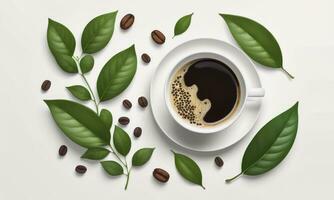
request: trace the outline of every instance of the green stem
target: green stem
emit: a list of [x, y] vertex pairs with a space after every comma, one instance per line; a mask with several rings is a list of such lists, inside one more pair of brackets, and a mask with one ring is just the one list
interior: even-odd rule
[[122, 166], [126, 166], [126, 163], [124, 163], [115, 151], [113, 147], [110, 145], [109, 146], [112, 151], [110, 152], [113, 153], [118, 160], [124, 165]]
[[230, 179], [226, 179], [225, 182], [228, 183], [232, 182], [234, 180], [239, 177], [244, 173], [242, 172], [240, 173], [234, 177]]
[[87, 80], [84, 74], [80, 73], [80, 74], [88, 88], [88, 89], [90, 92], [92, 96], [92, 101], [93, 101], [95, 105], [96, 113], [99, 114], [99, 102], [98, 104], [97, 99], [94, 94], [90, 86], [90, 85]]
[[292, 75], [282, 67], [281, 69], [292, 79], [294, 79], [294, 76]]
[[131, 169], [129, 170], [127, 165], [126, 164], [127, 176], [126, 174], [127, 177], [125, 186], [124, 190], [127, 190], [128, 185], [130, 176]]

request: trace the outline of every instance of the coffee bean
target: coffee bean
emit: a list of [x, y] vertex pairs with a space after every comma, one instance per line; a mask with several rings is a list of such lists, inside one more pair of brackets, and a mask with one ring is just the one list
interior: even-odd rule
[[87, 168], [85, 166], [81, 165], [77, 165], [75, 169], [76, 172], [80, 174], [84, 174], [87, 170]]
[[158, 30], [155, 30], [151, 32], [151, 36], [154, 41], [158, 44], [163, 44], [165, 41], [165, 37], [163, 33]]
[[135, 18], [133, 14], [128, 14], [126, 15], [122, 18], [122, 19], [120, 23], [120, 27], [124, 30], [126, 30], [132, 26], [134, 22]]
[[44, 92], [45, 91], [49, 90], [49, 89], [51, 86], [51, 81], [50, 80], [46, 80], [42, 83], [41, 88]]
[[61, 145], [58, 152], [60, 156], [65, 156], [67, 152], [67, 146], [63, 145]]
[[143, 61], [143, 62], [148, 63], [150, 63], [151, 59], [149, 55], [145, 53], [144, 54], [143, 53], [141, 57]]
[[139, 127], [137, 127], [135, 128], [133, 133], [136, 138], [137, 136], [137, 138], [141, 136], [142, 132], [142, 129]]
[[125, 125], [129, 124], [130, 120], [128, 117], [120, 117], [118, 120], [118, 121], [121, 125]]
[[153, 175], [158, 181], [159, 181], [164, 183], [168, 181], [170, 176], [168, 172], [160, 168], [156, 168], [155, 170], [154, 168]]
[[142, 96], [138, 98], [138, 104], [142, 107], [144, 108], [148, 106], [148, 103], [147, 99], [143, 96]]
[[132, 107], [132, 103], [127, 99], [126, 98], [123, 102], [123, 106], [127, 109], [130, 109]]
[[221, 157], [217, 156], [215, 159], [215, 163], [218, 167], [222, 167], [224, 164], [224, 162]]

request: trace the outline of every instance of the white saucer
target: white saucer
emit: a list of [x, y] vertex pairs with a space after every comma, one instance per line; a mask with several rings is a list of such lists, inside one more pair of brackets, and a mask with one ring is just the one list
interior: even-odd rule
[[261, 83], [253, 64], [247, 56], [241, 51], [232, 45], [220, 40], [203, 38], [204, 39], [199, 39], [191, 40], [180, 45], [170, 51], [163, 59], [159, 65], [151, 81], [150, 96], [151, 106], [153, 115], [156, 122], [163, 132], [171, 141], [184, 148], [195, 151], [202, 152], [210, 152], [222, 150], [236, 143], [244, 137], [251, 129], [257, 120], [261, 106], [261, 100], [257, 99], [253, 101], [248, 100], [242, 114], [240, 116], [233, 124], [223, 131], [216, 133], [203, 135], [191, 132], [176, 123], [169, 112], [164, 99], [164, 86], [169, 74], [177, 63], [188, 55], [200, 52], [212, 52], [223, 55], [235, 64], [244, 75], [246, 86], [250, 88], [261, 88]]

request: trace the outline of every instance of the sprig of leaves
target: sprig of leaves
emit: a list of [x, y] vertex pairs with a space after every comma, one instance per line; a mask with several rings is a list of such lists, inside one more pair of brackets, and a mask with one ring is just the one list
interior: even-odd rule
[[113, 120], [112, 114], [108, 109], [103, 109], [99, 113], [99, 108], [100, 102], [109, 100], [118, 95], [126, 89], [132, 80], [136, 72], [137, 64], [137, 59], [134, 45], [118, 53], [109, 60], [102, 69], [97, 80], [97, 89], [100, 101], [95, 95], [85, 75], [93, 69], [94, 65], [94, 58], [91, 54], [96, 53], [104, 48], [112, 38], [117, 11], [101, 15], [91, 20], [85, 27], [81, 38], [82, 56], [74, 56], [74, 53], [76, 44], [74, 36], [68, 28], [58, 22], [49, 19], [47, 37], [49, 48], [60, 68], [67, 73], [78, 73], [82, 78], [87, 87], [76, 85], [67, 88], [73, 96], [82, 101], [93, 100], [95, 107], [95, 112], [89, 108], [85, 106], [75, 102], [67, 100], [44, 100], [48, 106], [52, 116], [57, 125], [64, 134], [75, 143], [87, 149], [80, 158], [94, 160], [103, 160], [110, 154], [114, 155], [117, 161], [109, 160], [100, 162], [102, 167], [109, 175], [113, 176], [126, 175], [126, 179], [125, 190], [128, 186], [131, 168], [145, 164], [152, 156], [154, 148], [144, 148], [136, 151], [132, 157], [132, 166], [128, 165], [126, 158], [131, 149], [131, 140], [129, 136], [122, 128], [115, 126], [112, 138], [112, 145], [110, 129], [112, 128]]

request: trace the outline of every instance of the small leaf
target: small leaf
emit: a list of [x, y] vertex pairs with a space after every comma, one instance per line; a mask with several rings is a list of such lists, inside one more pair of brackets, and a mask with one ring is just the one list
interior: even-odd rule
[[91, 100], [91, 95], [88, 90], [84, 87], [79, 85], [76, 85], [72, 86], [66, 88], [71, 92], [71, 94], [74, 96], [79, 99], [84, 101]]
[[102, 166], [107, 173], [112, 176], [118, 176], [123, 174], [123, 170], [122, 166], [118, 163], [114, 161], [103, 161], [101, 162], [100, 162]]
[[188, 29], [191, 23], [191, 20], [193, 13], [192, 14], [186, 15], [180, 18], [175, 25], [174, 30], [174, 37], [183, 33]]
[[180, 154], [173, 152], [174, 153], [175, 163], [177, 170], [184, 178], [193, 183], [199, 185], [204, 189], [206, 189], [205, 188], [202, 183], [202, 174], [200, 169], [198, 165], [190, 158], [182, 154]]
[[109, 131], [111, 127], [113, 122], [113, 118], [111, 112], [106, 109], [102, 109], [100, 113], [100, 118], [106, 126]]
[[121, 155], [126, 156], [129, 152], [131, 148], [131, 140], [129, 136], [124, 130], [117, 126], [115, 126], [115, 128], [113, 136], [113, 142], [116, 149]]
[[110, 152], [110, 151], [104, 148], [97, 147], [99, 148], [91, 148], [87, 149], [87, 150], [81, 157], [81, 158], [93, 160], [100, 160], [105, 158]]
[[244, 174], [252, 176], [263, 174], [277, 166], [286, 156], [289, 152], [294, 142], [297, 133], [298, 125], [298, 101], [296, 104], [286, 111], [277, 116], [270, 121], [263, 127], [259, 131], [252, 140], [248, 146], [243, 156], [241, 173], [235, 177], [225, 181], [229, 182], [241, 175]]
[[132, 46], [125, 50], [117, 54], [110, 59], [105, 65], [101, 71], [98, 78], [97, 83], [97, 88], [100, 99], [100, 101], [105, 101], [111, 99], [119, 94], [126, 89], [131, 82], [136, 72], [137, 64], [137, 59], [134, 44]]
[[[240, 16], [230, 15], [224, 14], [220, 14], [228, 25], [230, 31], [237, 42], [244, 52], [254, 60], [259, 63], [265, 66], [273, 68], [282, 68], [286, 72], [283, 68], [283, 60], [281, 51], [280, 47], [278, 43], [274, 37], [265, 27], [251, 19]], [[289, 73], [288, 75], [293, 78]]]
[[104, 124], [96, 114], [95, 112], [88, 108], [78, 103], [66, 100], [44, 100], [48, 106], [53, 117], [56, 123], [63, 133], [74, 142], [84, 147], [88, 148], [105, 146], [110, 144], [110, 133]]
[[132, 158], [132, 166], [141, 166], [145, 164], [145, 163], [149, 161], [153, 153], [154, 149], [155, 148], [143, 148], [139, 150], [135, 152], [135, 153]]
[[82, 34], [81, 42], [82, 46], [82, 49], [84, 53], [88, 53], [90, 54], [98, 52], [106, 46], [110, 40], [113, 34], [114, 30], [114, 26], [117, 13], [117, 11], [109, 13], [105, 14], [104, 14], [97, 17], [90, 21], [86, 26]]
[[94, 65], [94, 60], [93, 56], [89, 55], [85, 55], [80, 61], [80, 68], [82, 73], [84, 74], [92, 70], [92, 69]]
[[76, 43], [73, 35], [70, 30], [63, 25], [49, 18], [47, 34], [47, 39], [50, 50], [51, 51], [53, 55], [64, 55], [73, 56], [73, 55], [75, 48]]
[[62, 69], [64, 71], [70, 73], [77, 73], [78, 71], [77, 64], [75, 60], [74, 60], [72, 56], [64, 55], [59, 54], [54, 56], [57, 63]]

